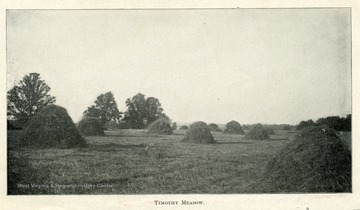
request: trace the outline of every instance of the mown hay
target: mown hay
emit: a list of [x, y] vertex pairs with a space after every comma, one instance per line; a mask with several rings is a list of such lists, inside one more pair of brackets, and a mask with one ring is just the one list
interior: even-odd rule
[[209, 128], [206, 123], [200, 121], [192, 124], [190, 126], [186, 133], [184, 139], [181, 141], [185, 142], [194, 143], [198, 143], [207, 144], [216, 143], [211, 133]]
[[88, 136], [103, 136], [105, 135], [104, 130], [101, 125], [98, 119], [96, 118], [85, 118], [81, 120], [78, 125], [78, 131], [79, 131], [81, 135]]
[[275, 131], [271, 128], [269, 127], [265, 127], [265, 129], [268, 135], [275, 135]]
[[165, 134], [169, 135], [174, 133], [173, 132], [170, 124], [168, 120], [161, 118], [151, 123], [148, 127], [148, 133], [151, 134]]
[[188, 130], [188, 126], [184, 125], [179, 128], [181, 130]]
[[255, 124], [249, 132], [245, 134], [245, 139], [250, 139], [261, 140], [270, 139], [269, 135], [268, 135], [267, 131], [264, 126], [260, 124]]
[[31, 118], [28, 126], [24, 132], [23, 136], [21, 138], [23, 146], [24, 145], [37, 148], [62, 148], [81, 147], [86, 145], [86, 141], [82, 138], [72, 120], [68, 114], [65, 108], [55, 105], [49, 105], [44, 107], [41, 111]]
[[218, 125], [214, 123], [211, 123], [207, 126], [209, 126], [209, 129], [212, 131], [219, 132], [223, 131], [218, 127]]
[[223, 132], [223, 133], [232, 134], [238, 134], [243, 135], [245, 133], [242, 129], [240, 123], [239, 123], [235, 121], [232, 121], [226, 124], [226, 128]]
[[281, 192], [351, 192], [351, 153], [344, 143], [339, 139], [333, 130], [326, 126], [314, 127], [305, 127], [297, 137], [284, 148], [278, 152], [276, 156], [268, 163], [266, 170], [263, 176], [271, 186], [272, 191]]

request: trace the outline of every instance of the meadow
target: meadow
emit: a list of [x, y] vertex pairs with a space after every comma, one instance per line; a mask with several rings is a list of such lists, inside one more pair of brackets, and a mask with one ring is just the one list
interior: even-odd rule
[[[272, 192], [271, 186], [260, 178], [268, 161], [296, 135], [297, 131], [283, 131], [277, 130], [270, 140], [248, 140], [239, 135], [224, 134], [220, 132], [212, 132], [217, 144], [195, 144], [181, 142], [186, 131], [176, 130], [173, 135], [149, 135], [146, 130], [127, 130], [113, 130], [105, 131], [106, 135], [98, 137], [85, 137], [88, 146], [84, 148], [68, 149], [35, 149], [18, 146], [20, 131], [8, 131], [8, 194], [162, 194], [214, 194], [267, 193]], [[351, 133], [345, 133], [340, 136], [351, 148]]]

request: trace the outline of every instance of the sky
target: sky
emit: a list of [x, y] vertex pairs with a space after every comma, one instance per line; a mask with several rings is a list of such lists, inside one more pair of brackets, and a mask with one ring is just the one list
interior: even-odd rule
[[74, 121], [79, 121], [87, 107], [92, 105], [98, 95], [110, 91], [114, 94], [120, 111], [126, 111], [125, 101], [139, 92], [159, 99], [166, 114], [175, 122], [188, 122], [201, 121], [224, 124], [234, 119], [242, 124], [259, 123], [283, 123], [296, 124], [304, 120], [336, 115], [344, 116], [351, 113], [351, 36], [350, 9], [225, 9], [159, 10], [7, 10], [7, 90], [12, 89], [25, 75], [36, 71], [51, 88], [50, 92], [57, 100], [56, 104], [65, 107]]

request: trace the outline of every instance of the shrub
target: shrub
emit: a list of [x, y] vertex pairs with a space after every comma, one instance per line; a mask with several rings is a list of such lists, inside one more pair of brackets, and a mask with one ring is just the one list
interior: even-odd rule
[[276, 156], [267, 164], [266, 170], [263, 176], [266, 181], [271, 184], [272, 191], [283, 192], [351, 192], [351, 154], [349, 150], [337, 136], [335, 131], [326, 126], [311, 126], [313, 127], [304, 128], [299, 135], [284, 148], [278, 152]]
[[200, 121], [192, 124], [190, 126], [186, 133], [184, 139], [181, 141], [185, 142], [196, 143], [208, 144], [212, 143], [216, 143], [211, 133], [209, 128], [206, 123]]
[[300, 125], [297, 125], [296, 129], [299, 130], [303, 129], [304, 128], [312, 126], [316, 126], [316, 123], [312, 120], [311, 119], [307, 121], [302, 121], [298, 124]]
[[291, 131], [291, 126], [289, 125], [284, 125], [282, 129], [285, 130], [289, 131], [290, 129]]
[[153, 134], [173, 134], [173, 133], [172, 129], [168, 120], [161, 118], [151, 123], [148, 127], [148, 133]]
[[270, 139], [269, 135], [268, 135], [267, 131], [264, 126], [260, 124], [255, 124], [249, 132], [245, 134], [245, 138], [248, 139], [254, 139], [259, 140]]
[[225, 128], [224, 133], [233, 134], [238, 134], [243, 135], [245, 133], [242, 129], [240, 123], [239, 123], [235, 121], [232, 121], [226, 124], [226, 130]]
[[72, 120], [68, 114], [65, 108], [55, 105], [48, 105], [33, 117], [31, 119], [28, 126], [24, 132], [23, 136], [21, 138], [23, 146], [24, 145], [37, 148], [62, 148], [81, 147], [86, 145], [86, 141], [82, 138]]
[[172, 130], [176, 130], [177, 128], [177, 123], [175, 122], [173, 122], [171, 126]]
[[265, 127], [265, 129], [268, 135], [274, 135], [275, 133], [273, 129], [269, 127]]
[[98, 119], [96, 118], [85, 118], [81, 120], [78, 125], [78, 129], [80, 133], [81, 134], [85, 136], [103, 136], [105, 135], [104, 130], [101, 125]]
[[209, 125], [209, 129], [212, 131], [221, 132], [222, 131], [218, 126], [218, 125], [214, 123], [210, 123]]
[[181, 130], [188, 130], [188, 126], [184, 125], [179, 128]]

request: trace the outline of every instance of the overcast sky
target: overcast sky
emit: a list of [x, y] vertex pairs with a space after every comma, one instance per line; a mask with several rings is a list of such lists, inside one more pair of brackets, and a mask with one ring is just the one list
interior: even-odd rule
[[80, 119], [84, 110], [91, 105], [99, 94], [112, 90], [121, 111], [126, 111], [125, 101], [139, 92], [159, 99], [165, 112], [172, 120], [180, 122], [191, 122], [201, 120], [206, 122], [225, 123], [231, 120], [236, 120], [242, 124], [253, 123], [286, 123], [295, 124], [303, 120], [312, 119], [332, 115], [345, 115], [351, 113], [351, 42], [350, 9], [218, 9], [214, 10], [7, 10], [7, 64], [8, 90], [20, 81], [23, 76], [31, 72], [38, 72], [51, 88], [51, 94], [56, 97], [58, 105], [65, 107], [75, 122]]

